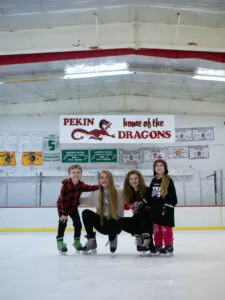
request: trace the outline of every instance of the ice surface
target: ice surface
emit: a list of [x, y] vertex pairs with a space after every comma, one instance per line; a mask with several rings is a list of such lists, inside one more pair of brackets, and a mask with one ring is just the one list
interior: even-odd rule
[[[0, 300], [7, 300], [73, 300], [83, 299], [100, 300], [106, 299], [113, 300], [134, 300], [138, 299], [145, 300], [225, 300], [225, 231], [175, 231], [175, 257], [140, 257], [135, 250], [134, 238], [124, 232], [119, 236], [117, 253], [113, 254], [109, 253], [109, 247], [105, 247], [107, 236], [97, 235], [98, 249], [98, 255], [78, 255], [72, 247], [73, 237], [71, 232], [66, 232], [65, 239], [69, 250], [65, 256], [59, 254], [56, 247], [55, 233], [1, 233], [0, 248]], [[86, 238], [82, 237], [83, 243]]]

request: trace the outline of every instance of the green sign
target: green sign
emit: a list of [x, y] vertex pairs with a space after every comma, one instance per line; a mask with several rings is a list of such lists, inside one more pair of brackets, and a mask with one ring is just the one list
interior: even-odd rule
[[88, 150], [62, 150], [62, 163], [88, 163], [89, 159], [89, 155]]
[[117, 149], [99, 149], [95, 150], [90, 150], [90, 161], [93, 162], [117, 162]]

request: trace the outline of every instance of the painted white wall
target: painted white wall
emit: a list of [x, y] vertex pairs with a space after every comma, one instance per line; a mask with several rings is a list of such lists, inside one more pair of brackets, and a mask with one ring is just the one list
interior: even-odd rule
[[[194, 160], [186, 159], [168, 159], [169, 170], [184, 169], [190, 168], [193, 172], [193, 176], [186, 176], [185, 178], [178, 176], [173, 176], [177, 190], [179, 204], [199, 205], [202, 200], [204, 204], [214, 204], [214, 190], [212, 177], [206, 180], [206, 176], [210, 175], [215, 170], [222, 169], [225, 175], [225, 162], [224, 158], [225, 148], [225, 127], [224, 125], [225, 117], [191, 116], [175, 115], [175, 128], [200, 127], [205, 127], [209, 126], [214, 128], [215, 139], [212, 141], [185, 142], [166, 145], [155, 144], [150, 146], [163, 147], [177, 145], [181, 146], [198, 145], [209, 145], [210, 159], [198, 159]], [[11, 206], [30, 205], [34, 205], [38, 203], [38, 189], [35, 176], [36, 171], [43, 171], [45, 177], [43, 183], [43, 194], [42, 205], [54, 206], [60, 191], [61, 180], [66, 176], [67, 172], [68, 164], [54, 163], [46, 163], [41, 166], [21, 166], [21, 153], [17, 153], [17, 165], [14, 167], [0, 167], [0, 206], [6, 205], [5, 200], [5, 179], [2, 172], [7, 172], [9, 175], [8, 182], [9, 188], [8, 201], [7, 205]], [[12, 117], [0, 117], [0, 123], [1, 133], [7, 134], [12, 133], [35, 132], [40, 133], [43, 137], [52, 133], [58, 133], [58, 116], [50, 116]], [[149, 170], [149, 174], [146, 178], [146, 183], [150, 184], [152, 173], [152, 162], [146, 162], [137, 166], [124, 166], [119, 164], [101, 163], [83, 164], [84, 170], [93, 168], [98, 170], [106, 168], [119, 169], [117, 168], [131, 169], [135, 167]], [[90, 147], [87, 145], [73, 145], [61, 145], [65, 149], [83, 149]], [[141, 145], [128, 145], [124, 144], [122, 148], [121, 145], [113, 145], [113, 147], [127, 149], [138, 149]], [[83, 180], [89, 184], [96, 183], [96, 176], [92, 177], [84, 177]], [[121, 187], [123, 186], [124, 176], [117, 176], [115, 179], [116, 183]], [[112, 148], [112, 145], [103, 145], [101, 147], [93, 145], [92, 148]], [[20, 178], [14, 179], [15, 175], [25, 176]], [[225, 180], [223, 180], [223, 191], [225, 191]], [[200, 176], [204, 179], [200, 181]], [[200, 191], [200, 184], [202, 189]]]
[[[0, 32], [0, 41], [1, 39], [0, 50], [0, 54], [25, 53], [46, 52], [69, 51], [86, 50], [93, 46], [98, 46], [102, 49], [125, 48], [154, 48], [191, 50], [224, 52], [225, 46], [225, 29], [221, 28], [197, 26], [188, 26], [181, 23], [179, 29], [179, 33], [175, 44], [176, 24], [154, 23], [133, 23], [129, 21], [128, 23], [123, 23], [99, 25], [99, 37], [96, 36], [96, 28], [92, 25], [80, 26], [60, 27], [48, 29], [19, 30], [12, 32]], [[191, 42], [197, 43], [195, 46], [187, 44]]]
[[[58, 217], [56, 208], [0, 208], [0, 229], [3, 228], [57, 228], [58, 224]], [[225, 226], [225, 207], [177, 207], [175, 210], [176, 227], [185, 227], [196, 226], [200, 227], [209, 226]], [[128, 216], [132, 215], [131, 211], [126, 211], [124, 216]], [[72, 227], [72, 222], [69, 218], [68, 227]], [[84, 208], [79, 208], [80, 214]]]

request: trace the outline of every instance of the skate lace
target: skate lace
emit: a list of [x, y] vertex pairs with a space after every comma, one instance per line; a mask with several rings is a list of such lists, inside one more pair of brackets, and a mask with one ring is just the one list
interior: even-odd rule
[[109, 247], [114, 247], [114, 249], [117, 245], [117, 236], [116, 238], [110, 241], [111, 240], [108, 240], [105, 246], [105, 247], [109, 245], [111, 246]]
[[150, 239], [144, 239], [143, 244], [142, 242], [142, 247], [146, 247], [146, 249], [149, 245], [150, 241]]

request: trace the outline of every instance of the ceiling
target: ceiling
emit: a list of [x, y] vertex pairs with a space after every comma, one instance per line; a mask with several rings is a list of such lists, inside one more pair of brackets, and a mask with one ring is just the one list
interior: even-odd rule
[[204, 26], [213, 26], [218, 28], [225, 27], [225, 0], [203, 0], [199, 1], [189, 0], [188, 1], [182, 0], [167, 1], [159, 0], [147, 0], [131, 1], [127, 0], [123, 1], [119, 0], [115, 1], [99, 0], [83, 0], [79, 1], [75, 0], [60, 1], [52, 0], [30, 0], [1, 0], [0, 7], [1, 18], [0, 19], [0, 31], [14, 31], [18, 30], [44, 28], [49, 29], [58, 27], [73, 26], [80, 26], [90, 24], [95, 25], [97, 15], [99, 24], [122, 23], [132, 22], [177, 24], [177, 13], [182, 14], [182, 24]]
[[[29, 110], [28, 103], [39, 104], [49, 102], [56, 106], [58, 101], [64, 101], [66, 113], [68, 101], [90, 99], [87, 111], [91, 112], [97, 104], [93, 99], [124, 96], [141, 97], [150, 101], [153, 106], [158, 100], [166, 99], [171, 101], [182, 100], [184, 106], [193, 103], [193, 114], [195, 113], [194, 106], [196, 102], [224, 105], [224, 111], [218, 108], [218, 114], [225, 115], [225, 82], [198, 80], [192, 78], [198, 68], [225, 70], [225, 64], [196, 58], [173, 59], [162, 57], [135, 55], [116, 56], [54, 61], [26, 63], [14, 65], [0, 65], [0, 94], [0, 115], [16, 114], [16, 109], [12, 110], [13, 105], [27, 105], [24, 114], [33, 114], [34, 110]], [[91, 24], [96, 25], [96, 14], [99, 24], [123, 23], [135, 22], [177, 24], [177, 13], [182, 13], [182, 24], [202, 26], [211, 26], [218, 29], [225, 28], [225, 1], [217, 0], [188, 1], [184, 0], [165, 1], [161, 0], [144, 1], [98, 0], [63, 1], [45, 0], [19, 0], [0, 0], [0, 31], [9, 32], [29, 29], [34, 31], [39, 28], [51, 28], [69, 26], [83, 26]], [[70, 79], [63, 79], [66, 67], [83, 65], [91, 67], [101, 64], [111, 66], [118, 63], [126, 63], [133, 73], [127, 75], [107, 76], [92, 78]], [[131, 111], [139, 111], [139, 107], [134, 109], [129, 103], [124, 110]], [[204, 109], [204, 114], [211, 114], [210, 109]]]

